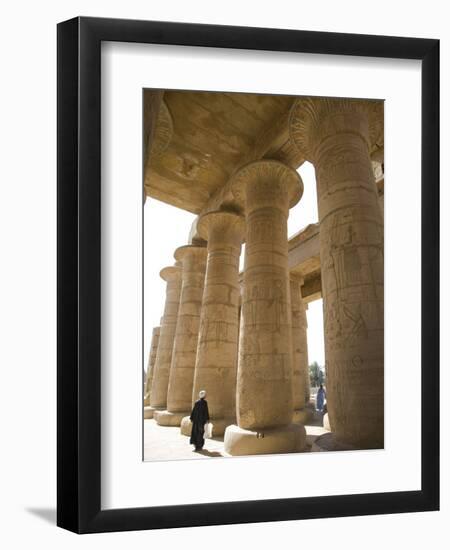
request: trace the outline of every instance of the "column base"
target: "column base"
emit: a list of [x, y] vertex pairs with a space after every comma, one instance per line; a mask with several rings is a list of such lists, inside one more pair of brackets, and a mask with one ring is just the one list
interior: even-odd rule
[[306, 432], [304, 426], [300, 424], [289, 424], [291, 425], [255, 431], [243, 429], [235, 425], [228, 426], [225, 431], [224, 444], [224, 451], [230, 455], [234, 456], [268, 454], [282, 454], [287, 453], [300, 452], [304, 450], [306, 439]]
[[304, 408], [295, 410], [294, 409], [292, 422], [301, 424], [305, 425], [306, 424], [311, 420], [312, 416], [312, 411], [307, 408]]
[[179, 427], [183, 418], [185, 417], [187, 413], [186, 411], [180, 412], [170, 412], [166, 410], [161, 411], [155, 411], [153, 416], [156, 421], [158, 425], [165, 426], [175, 426]]
[[144, 396], [143, 402], [144, 406], [150, 406], [150, 392], [147, 392]]
[[[223, 436], [227, 427], [231, 425], [235, 422], [235, 419], [230, 418], [226, 419], [211, 419], [210, 421], [213, 426], [212, 433], [212, 437], [218, 437]], [[181, 434], [187, 436], [191, 435], [192, 424], [188, 415], [182, 419], [180, 427]]]
[[356, 450], [356, 448], [347, 444], [342, 443], [336, 440], [335, 434], [332, 432], [330, 432], [325, 434], [318, 437], [313, 443], [311, 448], [311, 452], [315, 452], [346, 451]]
[[154, 413], [162, 409], [157, 409], [154, 407], [148, 406], [144, 406], [144, 419], [150, 419], [154, 417]]
[[181, 420], [180, 429], [181, 434], [190, 437], [192, 428], [192, 423], [189, 416], [186, 416]]

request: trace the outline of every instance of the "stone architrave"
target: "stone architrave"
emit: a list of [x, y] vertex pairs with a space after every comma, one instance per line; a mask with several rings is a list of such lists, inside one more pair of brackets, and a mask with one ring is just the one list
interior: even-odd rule
[[299, 201], [303, 188], [301, 178], [293, 169], [277, 161], [263, 160], [248, 164], [233, 176], [232, 188], [233, 194], [245, 212], [246, 224], [246, 237], [244, 278], [237, 381], [237, 425], [228, 426], [225, 431], [224, 446], [226, 452], [233, 455], [297, 452], [305, 448], [305, 428], [300, 424], [293, 424], [292, 379], [292, 360], [291, 309], [288, 264], [287, 220], [290, 208]]
[[166, 281], [166, 298], [163, 316], [161, 320], [161, 327], [154, 369], [153, 380], [150, 395], [150, 405], [154, 412], [165, 409], [167, 405], [167, 394], [170, 368], [172, 359], [172, 353], [177, 322], [181, 287], [181, 268], [178, 266], [170, 266], [161, 270], [160, 275], [162, 279]]
[[292, 318], [292, 340], [293, 382], [293, 409], [294, 411], [293, 420], [304, 424], [308, 419], [310, 411], [305, 409], [307, 388], [306, 383], [306, 374], [308, 370], [307, 326], [306, 312], [301, 293], [301, 286], [303, 283], [303, 279], [291, 274], [290, 279], [291, 306]]
[[146, 374], [144, 390], [144, 418], [153, 418], [153, 410], [150, 406], [150, 394], [153, 381], [154, 371], [154, 367], [156, 359], [158, 345], [160, 333], [160, 326], [153, 328], [152, 335], [149, 357]]
[[[384, 293], [383, 224], [370, 156], [371, 146], [382, 139], [383, 117], [383, 102], [360, 100], [304, 98], [297, 101], [291, 113], [290, 127], [291, 137], [306, 158], [314, 164], [316, 174], [320, 232], [320, 249], [324, 314], [326, 370], [327, 378], [327, 404], [337, 445], [358, 448], [382, 448], [384, 444]], [[328, 449], [330, 437], [326, 437]]]
[[159, 425], [170, 426], [180, 426], [182, 418], [191, 413], [192, 394], [197, 348], [200, 316], [204, 286], [207, 251], [206, 246], [194, 245], [185, 245], [175, 250], [175, 259], [182, 265], [182, 281], [177, 325], [176, 329], [167, 395], [167, 410], [155, 412], [154, 417]]
[[[200, 327], [194, 378], [193, 401], [197, 399], [200, 390], [206, 390], [210, 417], [213, 427], [213, 436], [223, 435], [225, 427], [236, 422], [236, 380], [238, 345], [240, 287], [239, 282], [239, 260], [245, 225], [244, 216], [224, 211], [216, 211], [204, 215], [200, 218], [197, 227], [198, 233], [207, 243], [208, 254], [202, 307], [200, 321]], [[186, 433], [190, 417], [185, 417], [182, 426], [182, 433]]]

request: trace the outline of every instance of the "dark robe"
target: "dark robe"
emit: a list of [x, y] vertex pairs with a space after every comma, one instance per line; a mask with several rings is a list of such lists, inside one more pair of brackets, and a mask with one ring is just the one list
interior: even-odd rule
[[192, 410], [190, 417], [192, 424], [192, 428], [190, 440], [191, 444], [195, 445], [196, 449], [202, 448], [204, 444], [204, 426], [209, 420], [209, 414], [207, 402], [204, 398], [200, 398], [202, 399], [197, 400]]

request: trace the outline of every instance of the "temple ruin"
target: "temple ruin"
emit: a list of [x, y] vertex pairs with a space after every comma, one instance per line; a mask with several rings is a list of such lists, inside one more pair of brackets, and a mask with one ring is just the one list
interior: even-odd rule
[[[189, 413], [200, 389], [206, 389], [214, 435], [223, 435], [225, 452], [230, 456], [275, 453], [302, 452], [305, 448], [309, 387], [306, 310], [310, 302], [323, 298], [328, 417], [323, 421], [330, 430], [315, 440], [313, 450], [375, 449], [384, 447], [384, 123], [384, 106], [381, 100], [302, 97], [216, 92], [144, 91], [145, 195], [198, 215], [188, 235], [180, 235], [180, 247], [173, 251], [174, 265], [162, 266], [160, 275], [166, 283], [166, 302], [160, 326], [154, 328], [144, 389], [144, 418], [154, 418], [160, 426], [179, 426], [181, 434], [190, 434]], [[316, 175], [319, 220], [288, 239], [287, 224], [290, 209], [301, 200], [304, 186], [297, 170], [305, 160], [313, 164]], [[245, 247], [244, 271], [238, 272], [242, 243]]]

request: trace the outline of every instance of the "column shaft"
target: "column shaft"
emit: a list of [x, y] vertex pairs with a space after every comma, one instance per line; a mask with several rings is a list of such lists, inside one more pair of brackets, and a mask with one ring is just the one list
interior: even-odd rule
[[235, 196], [244, 206], [246, 221], [246, 239], [244, 277], [237, 384], [237, 413], [238, 427], [232, 426], [228, 427], [225, 434], [225, 450], [231, 454], [251, 454], [275, 452], [289, 452], [301, 450], [304, 443], [304, 427], [292, 424], [292, 355], [291, 310], [288, 265], [287, 219], [289, 208], [299, 200], [302, 190], [301, 179], [295, 171], [276, 161], [263, 160], [246, 166], [234, 177], [232, 190]]
[[166, 293], [166, 299], [164, 313], [162, 320], [159, 340], [154, 369], [154, 374], [150, 397], [150, 406], [156, 409], [165, 409], [167, 402], [167, 393], [174, 340], [177, 321], [181, 287], [181, 269], [175, 266], [171, 266], [163, 269], [159, 275], [167, 282]]
[[320, 247], [325, 334], [328, 409], [337, 440], [357, 448], [381, 448], [384, 442], [384, 299], [383, 225], [369, 152], [373, 137], [379, 130], [379, 106], [374, 102], [343, 100], [301, 100], [296, 108], [297, 125], [293, 135], [305, 146], [305, 136], [309, 136], [307, 147], [316, 171], [320, 229]]
[[294, 419], [300, 421], [306, 419], [305, 411], [307, 387], [306, 382], [306, 377], [308, 370], [307, 326], [306, 312], [301, 293], [301, 281], [295, 277], [291, 276], [290, 282], [292, 321], [292, 349], [293, 371], [293, 399]]
[[208, 256], [200, 324], [200, 328], [194, 381], [193, 402], [197, 399], [199, 390], [206, 390], [210, 416], [213, 426], [214, 435], [222, 434], [226, 426], [234, 422], [236, 414], [235, 402], [238, 343], [239, 303], [240, 298], [239, 277], [239, 259], [244, 227], [243, 217], [229, 212], [212, 212], [199, 219], [198, 232], [208, 243]]
[[197, 348], [200, 315], [204, 285], [204, 281], [206, 265], [206, 247], [202, 246], [188, 245], [176, 249], [175, 258], [182, 264], [182, 282], [177, 324], [174, 343], [167, 398], [167, 410], [154, 415], [159, 425], [180, 425], [183, 416], [190, 412], [191, 408], [193, 382]]
[[154, 367], [156, 359], [158, 345], [160, 333], [160, 327], [154, 327], [152, 333], [152, 337], [147, 368], [146, 375], [145, 385], [144, 390], [144, 406], [150, 406], [150, 397], [151, 389], [153, 381], [154, 373]]

